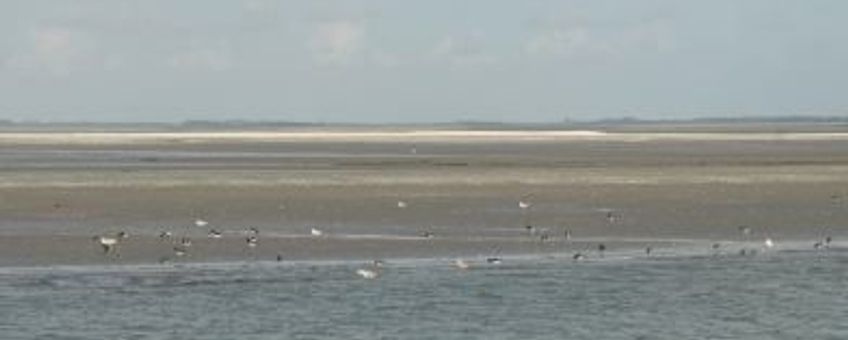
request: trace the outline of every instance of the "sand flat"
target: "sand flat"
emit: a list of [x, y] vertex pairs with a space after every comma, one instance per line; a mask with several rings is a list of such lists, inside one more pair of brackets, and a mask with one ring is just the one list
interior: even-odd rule
[[[848, 140], [842, 133], [680, 134], [664, 132], [585, 134], [522, 132], [362, 132], [273, 134], [247, 132], [175, 133], [66, 133], [0, 134], [0, 263], [7, 265], [70, 263], [155, 263], [172, 255], [174, 243], [160, 241], [157, 235], [165, 230], [203, 244], [183, 261], [237, 261], [275, 258], [277, 254], [298, 259], [330, 259], [335, 258], [484, 256], [496, 248], [511, 252], [569, 253], [581, 248], [563, 244], [564, 230], [572, 232], [574, 242], [586, 247], [599, 240], [637, 247], [646, 242], [627, 243], [625, 239], [654, 240], [647, 243], [761, 242], [764, 237], [807, 242], [826, 234], [848, 238]], [[132, 234], [121, 257], [104, 257], [90, 239], [93, 235], [112, 234], [125, 230]], [[246, 247], [243, 231], [250, 227], [261, 229], [260, 246], [253, 252]], [[544, 245], [525, 228], [527, 224], [560, 240]], [[314, 226], [339, 237], [318, 240], [306, 237]], [[212, 244], [206, 235], [212, 228], [224, 232], [224, 239]], [[743, 224], [756, 230], [748, 239], [742, 239], [737, 230]], [[192, 226], [196, 217], [210, 221], [208, 228]], [[526, 212], [516, 203], [524, 198], [533, 204]], [[609, 211], [621, 216], [613, 224], [607, 221]], [[438, 236], [432, 239], [419, 238], [424, 231]], [[407, 203], [407, 208], [397, 208], [399, 199]]]

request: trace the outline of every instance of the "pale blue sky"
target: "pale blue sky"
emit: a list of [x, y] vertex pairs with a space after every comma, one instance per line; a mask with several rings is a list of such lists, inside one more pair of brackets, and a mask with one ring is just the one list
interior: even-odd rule
[[713, 0], [707, 1], [656, 0], [514, 1], [481, 0], [353, 1], [187, 0], [183, 1], [101, 0], [75, 1], [9, 0], [0, 2], [0, 119], [33, 120], [176, 121], [187, 119], [241, 119], [334, 122], [418, 122], [468, 120], [517, 121], [551, 121], [628, 116], [651, 118], [760, 115], [848, 115], [848, 1]]

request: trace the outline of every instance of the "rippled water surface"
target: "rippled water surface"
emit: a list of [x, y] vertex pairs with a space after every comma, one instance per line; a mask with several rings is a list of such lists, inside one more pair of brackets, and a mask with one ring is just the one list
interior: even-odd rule
[[481, 339], [848, 339], [848, 252], [832, 250], [828, 252], [778, 252], [752, 257], [682, 257], [574, 262], [567, 258], [509, 259], [499, 266], [473, 262], [470, 270], [456, 270], [447, 260], [389, 261], [377, 280], [365, 280], [354, 273], [363, 263], [273, 263], [116, 267], [10, 268], [0, 270], [0, 331], [5, 339]]

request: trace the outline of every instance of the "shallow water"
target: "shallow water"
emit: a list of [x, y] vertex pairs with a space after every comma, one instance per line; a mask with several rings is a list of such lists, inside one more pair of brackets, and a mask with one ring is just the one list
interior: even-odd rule
[[520, 257], [507, 259], [501, 266], [474, 261], [470, 270], [455, 270], [448, 260], [389, 261], [377, 280], [361, 279], [354, 272], [366, 265], [356, 262], [234, 263], [169, 266], [64, 267], [58, 268], [0, 268], [0, 332], [5, 339], [520, 339], [848, 339], [848, 277], [844, 269], [848, 262], [848, 251], [831, 250], [826, 252], [782, 251], [752, 257], [728, 256], [674, 256], [651, 258], [612, 257], [581, 262], [563, 258]]

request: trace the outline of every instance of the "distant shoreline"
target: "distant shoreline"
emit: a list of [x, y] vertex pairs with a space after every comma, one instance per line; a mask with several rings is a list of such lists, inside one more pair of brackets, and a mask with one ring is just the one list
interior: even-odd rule
[[618, 141], [625, 142], [658, 141], [775, 141], [782, 140], [807, 141], [848, 140], [848, 132], [723, 132], [719, 133], [701, 132], [608, 132], [593, 130], [530, 131], [513, 131], [491, 130], [487, 131], [457, 130], [420, 130], [398, 131], [369, 130], [364, 131], [328, 130], [324, 131], [230, 131], [208, 132], [0, 132], [0, 143], [10, 145], [75, 144], [159, 144], [220, 142], [225, 143], [260, 142], [336, 142], [357, 141], [380, 142], [468, 142], [509, 141]]

